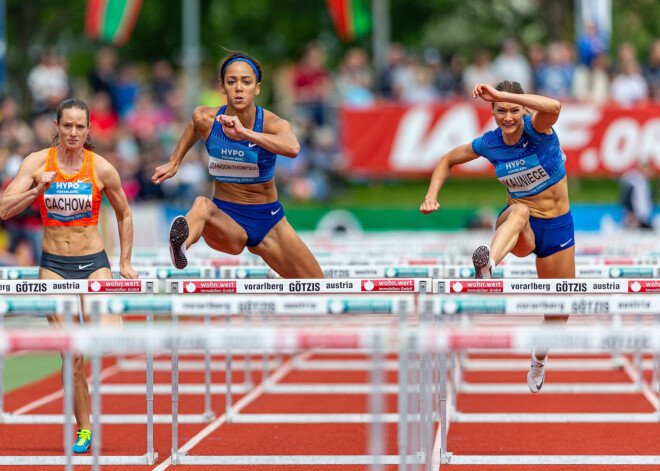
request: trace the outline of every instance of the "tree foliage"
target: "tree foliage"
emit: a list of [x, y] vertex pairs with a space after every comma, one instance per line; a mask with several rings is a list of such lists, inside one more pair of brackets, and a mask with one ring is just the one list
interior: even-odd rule
[[[432, 46], [444, 54], [460, 53], [470, 60], [476, 48], [486, 48], [495, 53], [504, 39], [514, 36], [525, 45], [557, 39], [574, 40], [573, 0], [390, 0], [391, 38], [416, 51]], [[327, 46], [331, 65], [335, 65], [347, 48], [357, 44], [371, 51], [371, 38], [365, 38], [355, 44], [342, 44], [337, 40], [324, 0], [249, 0], [200, 0], [202, 57], [207, 68], [214, 68], [224, 56], [223, 48], [245, 50], [261, 60], [266, 71], [280, 63], [298, 60], [308, 40], [320, 40]], [[69, 61], [72, 75], [84, 76], [92, 67], [94, 54], [101, 44], [84, 37], [84, 3], [59, 0], [7, 0], [7, 65], [11, 90], [26, 95], [25, 78], [38, 59], [40, 50], [46, 46], [52, 46]], [[121, 59], [147, 63], [162, 58], [181, 64], [181, 50], [182, 0], [144, 1], [131, 40], [119, 50]], [[645, 59], [651, 42], [660, 36], [660, 3], [655, 0], [613, 0], [612, 55], [623, 41], [630, 41], [637, 46], [641, 59]]]

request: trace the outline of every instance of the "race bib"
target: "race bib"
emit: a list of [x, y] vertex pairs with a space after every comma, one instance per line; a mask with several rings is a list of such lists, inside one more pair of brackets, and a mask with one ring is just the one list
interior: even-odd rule
[[519, 198], [537, 194], [549, 185], [550, 177], [545, 170], [540, 164], [537, 156], [534, 154], [520, 159], [498, 163], [495, 168], [497, 176], [501, 183], [507, 187], [512, 198]]
[[44, 204], [47, 211], [47, 218], [63, 222], [72, 221], [85, 218], [92, 217], [92, 182], [53, 182], [49, 189], [44, 194]]
[[244, 183], [249, 182], [259, 177], [258, 154], [256, 146], [253, 149], [245, 146], [233, 146], [219, 148], [216, 156], [209, 156], [209, 160], [208, 167], [210, 175], [221, 181], [226, 182]]

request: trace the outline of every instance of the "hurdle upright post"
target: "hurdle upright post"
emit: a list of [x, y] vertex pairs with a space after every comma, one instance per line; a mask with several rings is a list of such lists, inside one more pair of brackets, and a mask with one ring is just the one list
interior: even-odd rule
[[[429, 353], [423, 344], [420, 344], [420, 359], [419, 357], [420, 379], [419, 385], [420, 391], [420, 429], [421, 449], [424, 459], [424, 463], [426, 471], [431, 471], [432, 467], [433, 430], [432, 423], [432, 400], [430, 386], [431, 382], [430, 361], [431, 353]], [[420, 333], [429, 331], [432, 312], [432, 299], [425, 296], [420, 299], [421, 307], [419, 325]], [[441, 388], [446, 385], [440, 378]], [[441, 392], [441, 405], [443, 400], [442, 391]], [[444, 400], [446, 404], [446, 393]]]
[[[209, 345], [205, 343], [204, 350], [204, 386], [205, 390], [204, 397], [204, 415], [207, 420], [210, 421], [215, 417], [211, 406], [211, 353]], [[205, 329], [211, 329], [211, 322], [210, 315], [206, 314], [204, 316], [204, 325]]]
[[[172, 432], [171, 463], [174, 465], [179, 464], [178, 447], [178, 408], [179, 394], [178, 355], [178, 340], [173, 340], [171, 351], [171, 369], [172, 421]], [[172, 324], [172, 331], [176, 332], [178, 328], [178, 313], [173, 309], [171, 314]], [[172, 297], [177, 296], [179, 284], [176, 280], [171, 283], [171, 293]]]
[[[72, 428], [73, 402], [73, 388], [74, 384], [73, 371], [73, 351], [67, 350], [63, 356], [63, 370], [62, 374], [63, 378], [64, 402], [64, 426], [63, 441], [65, 452], [65, 471], [73, 471], [73, 451], [68, 438]], [[74, 309], [73, 305], [70, 309], [65, 311], [64, 316], [64, 327], [70, 330], [72, 327], [72, 317]], [[80, 309], [78, 302], [74, 308]]]
[[398, 435], [399, 471], [406, 471], [407, 464], [408, 446], [408, 385], [407, 381], [408, 375], [408, 352], [409, 338], [407, 326], [407, 310], [405, 301], [402, 300], [399, 304], [399, 347], [398, 358], [399, 362], [398, 381], [399, 390], [398, 401]]
[[[0, 423], [4, 422], [4, 366], [5, 362], [4, 358], [5, 356], [3, 350], [0, 350]], [[3, 310], [0, 310], [0, 331], [4, 330], [4, 314]]]
[[[92, 353], [91, 365], [92, 383], [93, 387], [92, 392], [92, 421], [94, 428], [94, 439], [92, 445], [92, 471], [98, 471], [100, 470], [99, 458], [101, 451], [102, 436], [101, 433], [101, 397], [100, 364], [100, 352], [96, 348]], [[93, 327], [98, 328], [100, 324], [100, 299], [94, 299], [92, 303], [92, 310], [91, 314]]]
[[373, 390], [370, 396], [370, 407], [373, 420], [369, 425], [369, 450], [373, 460], [369, 468], [372, 471], [382, 471], [382, 460], [384, 453], [385, 429], [383, 421], [383, 382], [384, 378], [383, 371], [383, 356], [382, 351], [383, 345], [383, 340], [379, 332], [374, 332], [372, 336], [372, 357], [373, 367], [370, 372], [371, 384]]
[[[447, 396], [447, 374], [447, 347], [440, 349], [439, 356], [439, 384], [440, 414], [439, 422], [440, 430], [440, 439], [441, 443], [440, 456], [440, 464], [446, 463], [445, 459], [451, 455], [447, 450], [447, 425], [448, 419]], [[445, 315], [441, 314], [440, 319], [441, 326], [446, 327], [447, 325], [447, 320]]]
[[[226, 350], [226, 359], [225, 357], [226, 365], [226, 383], [225, 406], [226, 422], [230, 423], [232, 419], [232, 390], [231, 392], [232, 384], [232, 367], [231, 363], [232, 359], [232, 354], [231, 345], [228, 344]], [[231, 328], [231, 314], [227, 312], [226, 319], [227, 328]]]
[[[154, 448], [153, 420], [154, 385], [154, 354], [153, 349], [149, 344], [146, 354], [146, 394], [147, 416], [147, 451], [146, 456], [148, 465], [153, 465], [157, 458]], [[146, 326], [148, 330], [152, 330], [154, 323], [154, 313], [153, 309], [148, 309], [146, 313]], [[152, 281], [146, 282], [146, 292], [149, 297], [153, 297], [154, 291], [154, 286]]]

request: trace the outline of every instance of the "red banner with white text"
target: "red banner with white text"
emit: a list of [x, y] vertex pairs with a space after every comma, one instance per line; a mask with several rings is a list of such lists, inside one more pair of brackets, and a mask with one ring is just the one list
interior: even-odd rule
[[[490, 106], [481, 106], [466, 102], [458, 102], [448, 105], [381, 105], [365, 110], [341, 110], [342, 144], [347, 156], [350, 172], [355, 176], [428, 176], [443, 155], [458, 145], [469, 143], [487, 131], [496, 128]], [[568, 175], [616, 175], [632, 167], [641, 160], [650, 160], [660, 171], [660, 106], [651, 106], [634, 110], [576, 103], [563, 105], [559, 120], [554, 126], [567, 159], [566, 166]], [[451, 174], [475, 175], [492, 173], [492, 166], [484, 157], [469, 163], [455, 167]]]

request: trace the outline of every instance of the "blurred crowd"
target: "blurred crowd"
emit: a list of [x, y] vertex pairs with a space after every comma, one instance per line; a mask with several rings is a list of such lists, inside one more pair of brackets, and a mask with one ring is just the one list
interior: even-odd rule
[[[291, 122], [301, 144], [301, 153], [298, 159], [278, 159], [276, 180], [281, 196], [304, 200], [324, 201], [342, 190], [345, 172], [339, 141], [336, 111], [341, 107], [366, 108], [377, 102], [392, 101], [410, 104], [469, 97], [475, 83], [496, 83], [504, 78], [520, 82], [525, 90], [567, 101], [616, 104], [623, 107], [638, 107], [654, 101], [660, 102], [660, 39], [653, 42], [648, 52], [639, 52], [631, 43], [624, 43], [614, 53], [589, 28], [576, 42], [556, 42], [530, 45], [525, 51], [515, 39], [506, 40], [494, 56], [489, 50], [478, 50], [470, 59], [457, 54], [445, 56], [435, 49], [414, 52], [397, 43], [390, 46], [385, 67], [376, 73], [367, 51], [358, 47], [350, 48], [333, 67], [322, 42], [310, 42], [297, 60], [265, 73], [272, 89], [271, 103], [265, 105]], [[85, 77], [72, 77], [66, 59], [47, 48], [26, 79], [31, 99], [29, 115], [20, 111], [27, 108], [9, 95], [0, 99], [0, 178], [4, 188], [14, 176], [23, 158], [31, 152], [49, 146], [53, 135], [54, 112], [59, 102], [73, 95], [85, 99], [91, 110], [91, 133], [96, 152], [111, 161], [119, 171], [129, 201], [165, 200], [186, 205], [198, 194], [210, 194], [212, 182], [207, 175], [206, 151], [199, 145], [191, 150], [175, 178], [159, 186], [151, 185], [150, 178], [155, 167], [168, 159], [190, 118], [185, 111], [181, 73], [169, 61], [161, 60], [151, 64], [138, 64], [121, 61], [115, 49], [103, 48], [97, 52], [93, 67]], [[21, 243], [38, 244], [32, 228], [41, 226], [35, 207], [3, 224], [8, 246], [14, 254]], [[214, 71], [200, 91], [200, 105], [216, 106], [224, 103]]]

